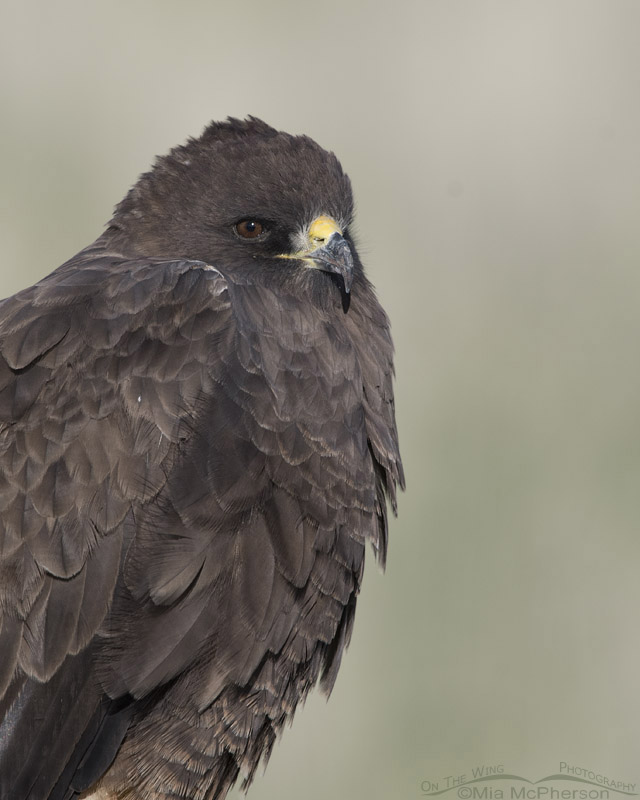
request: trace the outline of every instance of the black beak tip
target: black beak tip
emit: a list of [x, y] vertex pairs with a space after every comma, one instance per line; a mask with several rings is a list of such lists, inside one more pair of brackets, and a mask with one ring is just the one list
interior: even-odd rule
[[346, 314], [349, 311], [351, 299], [350, 289], [345, 286], [344, 291], [341, 292], [341, 300], [343, 312]]

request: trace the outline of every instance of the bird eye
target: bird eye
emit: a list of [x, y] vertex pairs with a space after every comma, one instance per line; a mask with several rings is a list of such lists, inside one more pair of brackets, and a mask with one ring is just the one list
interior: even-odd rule
[[248, 220], [243, 220], [235, 224], [234, 229], [239, 236], [246, 239], [254, 239], [260, 237], [265, 231], [264, 225], [257, 220], [247, 219]]

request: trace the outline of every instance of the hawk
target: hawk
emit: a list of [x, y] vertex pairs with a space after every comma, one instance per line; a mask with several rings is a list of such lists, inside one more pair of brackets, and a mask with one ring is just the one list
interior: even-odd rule
[[395, 512], [396, 488], [404, 485], [394, 414], [392, 345], [387, 317], [365, 275], [351, 235], [353, 204], [350, 183], [336, 157], [305, 136], [291, 136], [252, 117], [211, 124], [202, 134], [157, 160], [117, 207], [103, 235], [44, 279], [0, 304], [0, 797], [15, 800], [70, 800], [74, 798], [159, 800], [223, 798], [239, 777], [247, 787], [285, 722], [316, 683], [330, 692], [352, 629], [367, 541], [383, 565], [387, 547], [387, 500]]

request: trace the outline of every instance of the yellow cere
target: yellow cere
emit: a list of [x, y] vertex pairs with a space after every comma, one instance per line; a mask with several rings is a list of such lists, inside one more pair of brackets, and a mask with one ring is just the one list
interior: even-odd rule
[[[305, 259], [309, 254], [323, 246], [324, 246], [333, 233], [342, 234], [342, 230], [334, 219], [325, 215], [321, 215], [314, 220], [306, 233], [308, 245], [297, 252], [293, 254], [280, 254], [278, 258], [302, 259], [306, 260], [313, 266], [311, 259]], [[300, 244], [301, 244], [304, 237], [302, 234]]]
[[334, 233], [343, 234], [335, 220], [330, 217], [322, 215], [315, 219], [309, 227], [309, 239], [312, 249], [322, 246], [331, 236]]

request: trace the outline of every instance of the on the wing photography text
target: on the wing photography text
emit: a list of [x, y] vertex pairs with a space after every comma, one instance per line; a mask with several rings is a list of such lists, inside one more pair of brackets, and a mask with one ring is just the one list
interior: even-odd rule
[[616, 797], [627, 796], [637, 796], [636, 783], [611, 777], [599, 771], [561, 761], [557, 771], [537, 780], [506, 771], [504, 764], [478, 765], [467, 771], [434, 779], [425, 779], [420, 783], [423, 797], [431, 797], [450, 793], [462, 800], [612, 800]]

